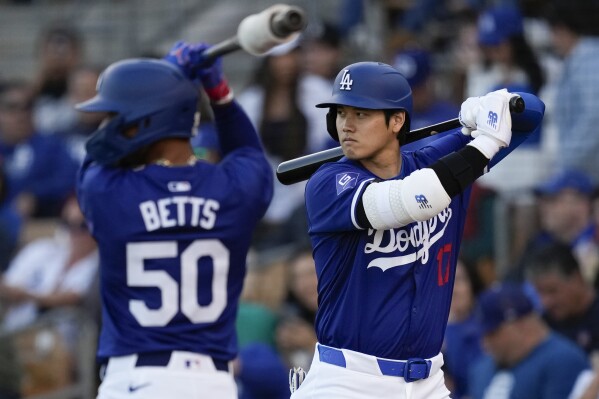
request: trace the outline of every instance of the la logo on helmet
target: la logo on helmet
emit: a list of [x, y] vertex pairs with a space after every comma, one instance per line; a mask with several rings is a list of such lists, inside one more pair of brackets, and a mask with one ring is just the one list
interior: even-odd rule
[[351, 79], [350, 72], [347, 68], [346, 70], [344, 70], [342, 78], [340, 82], [340, 90], [351, 90], [351, 87], [353, 83], [353, 80]]

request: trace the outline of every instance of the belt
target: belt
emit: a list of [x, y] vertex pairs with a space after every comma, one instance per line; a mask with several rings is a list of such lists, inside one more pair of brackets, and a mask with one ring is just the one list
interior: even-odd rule
[[[379, 370], [382, 375], [399, 377], [403, 377], [407, 383], [428, 378], [431, 372], [432, 362], [431, 360], [419, 358], [411, 358], [405, 361], [377, 358], [372, 356], [361, 354], [351, 351], [345, 351], [348, 353], [359, 354], [360, 359], [368, 358], [375, 359]], [[366, 371], [366, 368], [362, 366], [350, 367], [351, 361], [347, 360], [343, 350], [317, 344], [320, 361], [326, 363], [345, 368], [363, 371]]]
[[[166, 367], [169, 363], [172, 355], [172, 351], [160, 351], [156, 352], [137, 353], [137, 359], [135, 363], [135, 367], [151, 366], [156, 367]], [[212, 358], [216, 370], [228, 372], [229, 370], [229, 362]]]

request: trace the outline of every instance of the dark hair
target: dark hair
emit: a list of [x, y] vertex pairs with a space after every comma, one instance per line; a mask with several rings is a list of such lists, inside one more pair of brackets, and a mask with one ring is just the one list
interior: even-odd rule
[[404, 124], [400, 130], [397, 137], [401, 145], [405, 144], [406, 137], [409, 132], [410, 121], [408, 112], [403, 109], [384, 109], [383, 112], [384, 112], [385, 122], [388, 127], [392, 115], [398, 112], [404, 112], [405, 116], [405, 120]]
[[512, 50], [514, 62], [521, 68], [523, 69], [527, 76], [530, 85], [536, 94], [544, 84], [544, 75], [541, 67], [533, 50], [522, 33], [514, 36], [510, 37], [510, 43]]
[[545, 19], [553, 26], [563, 26], [575, 33], [584, 36], [599, 36], [599, 24], [597, 20], [599, 13], [599, 0], [552, 0], [547, 6], [545, 14]]
[[[274, 56], [268, 56], [263, 59], [262, 63], [257, 70], [253, 82], [263, 88], [264, 92], [264, 101], [262, 107], [262, 118], [259, 124], [259, 133], [265, 148], [270, 155], [277, 156], [283, 159], [291, 159], [304, 155], [308, 139], [308, 122], [299, 104], [299, 70], [288, 93], [291, 103], [292, 110], [288, 119], [284, 121], [267, 120], [265, 117], [267, 108], [272, 100], [273, 92], [275, 85], [278, 84], [272, 76], [271, 67], [272, 69], [271, 61]], [[286, 54], [297, 54], [300, 50], [298, 46]]]
[[68, 43], [71, 47], [77, 51], [81, 51], [83, 42], [80, 32], [75, 28], [67, 24], [57, 23], [56, 24], [46, 27], [39, 35], [38, 39], [40, 48], [49, 43], [55, 42]]
[[328, 21], [321, 21], [308, 25], [301, 41], [311, 41], [318, 42], [333, 48], [340, 48], [342, 43], [342, 37], [339, 29], [337, 25]]
[[580, 267], [578, 261], [574, 255], [571, 246], [560, 242], [554, 241], [539, 248], [533, 251], [530, 255], [526, 257], [524, 264], [527, 277], [532, 278], [549, 273], [555, 272], [564, 277], [568, 277], [581, 274]]

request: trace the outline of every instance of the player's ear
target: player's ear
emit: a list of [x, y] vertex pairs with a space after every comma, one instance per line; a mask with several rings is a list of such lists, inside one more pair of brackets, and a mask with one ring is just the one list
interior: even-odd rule
[[398, 111], [392, 114], [390, 120], [390, 126], [392, 130], [395, 135], [399, 134], [399, 133], [401, 129], [405, 123], [405, 113], [402, 109], [402, 111]]

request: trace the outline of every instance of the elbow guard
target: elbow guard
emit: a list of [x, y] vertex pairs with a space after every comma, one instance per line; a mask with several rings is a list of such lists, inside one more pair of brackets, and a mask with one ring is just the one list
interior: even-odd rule
[[401, 180], [386, 181], [369, 185], [364, 192], [362, 199], [365, 215], [373, 229], [384, 230], [401, 227], [416, 221], [425, 221], [438, 214], [450, 204], [451, 198], [446, 192], [433, 169], [425, 168], [415, 171], [407, 177]]

